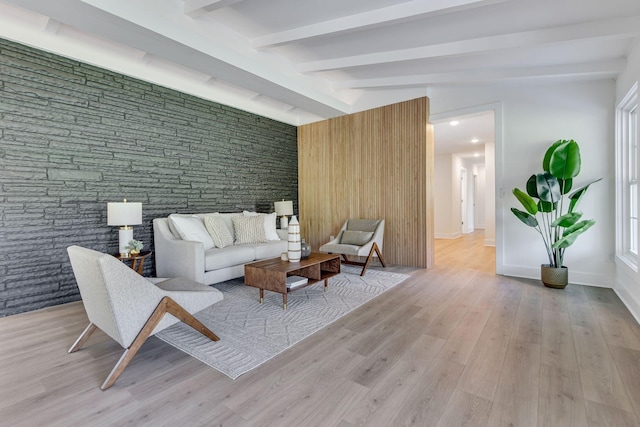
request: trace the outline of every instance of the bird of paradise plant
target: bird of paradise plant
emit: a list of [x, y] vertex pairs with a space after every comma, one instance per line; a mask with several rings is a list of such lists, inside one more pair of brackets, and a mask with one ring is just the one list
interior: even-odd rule
[[581, 166], [581, 157], [578, 143], [573, 140], [558, 140], [548, 148], [544, 156], [542, 166], [543, 172], [531, 176], [526, 183], [526, 192], [517, 188], [513, 188], [513, 193], [526, 211], [510, 208], [515, 216], [525, 224], [535, 229], [541, 236], [547, 252], [550, 266], [557, 268], [563, 267], [565, 250], [574, 243], [578, 236], [583, 233], [595, 224], [595, 219], [581, 220], [583, 214], [575, 209], [592, 183], [602, 180], [597, 179], [571, 192], [574, 178], [579, 174]]

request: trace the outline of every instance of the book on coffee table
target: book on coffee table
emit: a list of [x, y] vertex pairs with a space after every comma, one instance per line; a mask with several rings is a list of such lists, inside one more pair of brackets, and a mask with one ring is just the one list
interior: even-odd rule
[[300, 286], [305, 285], [308, 283], [308, 278], [294, 275], [292, 276], [288, 276], [286, 280], [286, 287], [289, 289], [293, 289]]

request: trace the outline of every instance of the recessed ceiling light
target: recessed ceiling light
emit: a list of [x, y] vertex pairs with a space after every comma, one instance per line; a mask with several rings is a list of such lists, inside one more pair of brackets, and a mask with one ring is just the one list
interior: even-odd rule
[[474, 138], [470, 141], [473, 143], [478, 143], [479, 141], [479, 139], [478, 138]]
[[456, 126], [461, 122], [457, 120], [452, 120], [454, 121], [450, 121], [449, 124], [452, 126]]

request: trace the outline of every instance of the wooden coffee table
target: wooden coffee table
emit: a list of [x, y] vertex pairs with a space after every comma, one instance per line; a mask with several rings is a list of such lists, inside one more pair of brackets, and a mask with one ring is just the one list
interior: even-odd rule
[[[260, 304], [264, 299], [264, 289], [283, 294], [283, 307], [286, 311], [287, 305], [287, 292], [311, 285], [320, 281], [324, 280], [324, 288], [327, 289], [329, 278], [340, 273], [340, 257], [336, 254], [328, 254], [312, 253], [307, 259], [303, 259], [298, 262], [283, 261], [279, 258], [270, 259], [256, 262], [245, 265], [245, 284], [260, 289]], [[308, 278], [308, 283], [291, 289], [287, 289], [286, 282], [286, 277], [293, 275], [301, 276]]]

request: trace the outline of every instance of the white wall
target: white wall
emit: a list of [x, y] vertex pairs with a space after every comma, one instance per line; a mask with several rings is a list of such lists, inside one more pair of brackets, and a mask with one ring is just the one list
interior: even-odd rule
[[460, 176], [461, 160], [458, 156], [451, 154], [440, 154], [435, 156], [434, 164], [435, 188], [434, 219], [435, 237], [449, 239], [457, 238], [461, 235], [460, 184]]
[[435, 238], [454, 238], [458, 235], [452, 235], [451, 224], [451, 208], [452, 192], [451, 171], [452, 165], [451, 154], [440, 154], [434, 156], [434, 179], [435, 187], [434, 220]]
[[[604, 180], [593, 186], [582, 201], [581, 208], [587, 218], [594, 218], [598, 223], [586, 233], [566, 252], [565, 263], [570, 269], [570, 282], [609, 287], [613, 287], [614, 265], [609, 259], [614, 250], [614, 192], [614, 109], [615, 85], [613, 81], [597, 81], [555, 85], [538, 85], [527, 87], [433, 88], [429, 91], [431, 114], [440, 114], [487, 105], [499, 105], [502, 115], [495, 120], [501, 128], [496, 130], [496, 184], [486, 181], [486, 190], [496, 189], [495, 215], [497, 240], [497, 262], [496, 269], [497, 273], [539, 279], [539, 266], [548, 259], [541, 240], [536, 230], [526, 227], [508, 209], [519, 205], [511, 193], [514, 186], [523, 188], [529, 175], [541, 171], [542, 157], [547, 147], [559, 138], [574, 139], [581, 145], [583, 160], [582, 172], [575, 183], [577, 185], [602, 176]], [[488, 161], [493, 157], [487, 154], [486, 170], [492, 168]], [[486, 228], [493, 221], [487, 215]]]
[[475, 227], [475, 217], [474, 213], [475, 209], [474, 190], [474, 164], [472, 159], [468, 158], [461, 158], [462, 167], [467, 171], [467, 185], [466, 189], [461, 189], [461, 191], [465, 192], [466, 202], [466, 217], [462, 229], [462, 233], [470, 233], [474, 231]]
[[496, 240], [496, 225], [495, 182], [495, 143], [485, 143], [485, 150], [485, 220], [484, 243], [487, 246], [495, 246]]
[[474, 165], [474, 174], [477, 178], [476, 183], [477, 184], [475, 201], [476, 205], [475, 212], [474, 224], [476, 229], [485, 229], [485, 166], [484, 164]]
[[[640, 323], [640, 274], [632, 270], [620, 261], [616, 261], [616, 280], [615, 289], [617, 293], [637, 319]], [[621, 100], [628, 93], [634, 83], [640, 80], [640, 40], [634, 47], [628, 58], [626, 70], [618, 79], [616, 83], [616, 106]]]
[[462, 225], [461, 202], [462, 195], [461, 182], [461, 170], [464, 166], [461, 158], [454, 153], [452, 156], [452, 171], [451, 175], [452, 185], [451, 217], [452, 225], [452, 229], [456, 229], [460, 236], [462, 233]]

